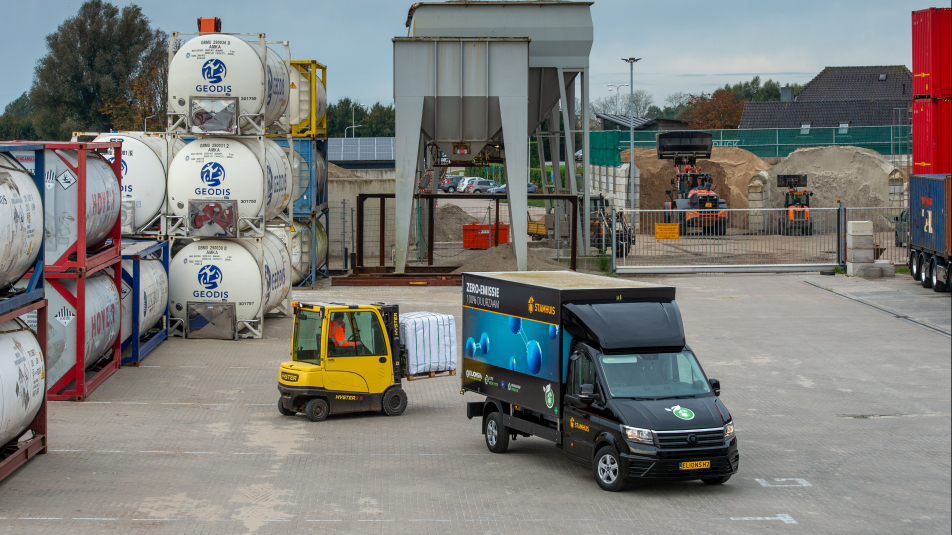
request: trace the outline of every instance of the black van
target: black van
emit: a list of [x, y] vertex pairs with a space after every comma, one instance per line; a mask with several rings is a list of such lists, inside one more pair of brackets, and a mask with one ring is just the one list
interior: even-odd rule
[[[568, 272], [553, 272], [551, 276], [532, 271], [530, 275], [508, 274], [465, 274], [463, 337], [468, 338], [461, 377], [464, 389], [486, 395], [486, 401], [467, 403], [467, 417], [482, 417], [482, 429], [489, 451], [502, 454], [517, 436], [537, 436], [556, 442], [568, 459], [592, 467], [596, 482], [605, 490], [616, 491], [623, 489], [627, 481], [639, 479], [700, 480], [708, 484], [724, 484], [739, 468], [739, 452], [731, 414], [720, 398], [720, 381], [707, 377], [690, 347], [686, 345], [680, 312], [674, 298], [674, 288]], [[547, 352], [527, 322], [542, 300], [558, 308], [558, 322], [548, 322], [551, 341], [560, 364], [551, 375], [556, 381], [545, 383], [547, 372], [541, 364], [524, 371], [514, 356], [509, 371], [493, 362], [492, 341], [505, 337], [490, 325], [497, 315], [508, 316], [510, 330], [524, 340], [532, 355]], [[504, 305], [507, 295], [517, 302], [529, 298], [529, 307], [517, 311]], [[510, 343], [503, 351], [517, 353]], [[543, 290], [558, 290], [558, 296], [548, 294]], [[481, 297], [487, 292], [498, 299]]]

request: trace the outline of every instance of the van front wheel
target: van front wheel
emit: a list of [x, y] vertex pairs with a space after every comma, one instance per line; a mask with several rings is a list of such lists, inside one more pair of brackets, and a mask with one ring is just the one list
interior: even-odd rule
[[600, 487], [604, 490], [615, 492], [623, 490], [625, 486], [625, 482], [622, 476], [621, 471], [620, 457], [616, 449], [611, 446], [606, 446], [599, 450], [595, 457], [594, 470], [595, 479]]
[[503, 424], [502, 413], [498, 412], [493, 412], [488, 417], [486, 423], [485, 437], [487, 448], [494, 453], [504, 453], [508, 449], [509, 439], [509, 429]]

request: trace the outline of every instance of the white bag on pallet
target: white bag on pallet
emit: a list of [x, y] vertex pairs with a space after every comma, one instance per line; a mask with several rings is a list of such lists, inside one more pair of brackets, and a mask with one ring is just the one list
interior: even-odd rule
[[455, 370], [457, 366], [457, 338], [455, 320], [454, 316], [427, 312], [412, 312], [399, 315], [401, 339], [407, 350], [407, 373], [414, 374]]

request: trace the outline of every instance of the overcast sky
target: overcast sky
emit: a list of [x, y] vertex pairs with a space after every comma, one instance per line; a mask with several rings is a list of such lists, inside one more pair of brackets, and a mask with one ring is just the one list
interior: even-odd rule
[[[648, 89], [660, 104], [670, 92], [705, 92], [758, 75], [788, 83], [806, 83], [825, 66], [911, 64], [910, 11], [946, 4], [901, 0], [868, 0], [861, 2], [818, 0], [701, 2], [684, 0], [646, 1], [597, 0], [592, 7], [595, 37], [591, 58], [591, 89], [594, 98], [609, 95], [607, 84], [629, 82], [628, 66], [619, 59], [633, 55], [644, 59], [635, 66], [635, 89]], [[348, 95], [366, 104], [392, 101], [392, 36], [406, 35], [405, 23], [411, 0], [286, 0], [280, 3], [266, 0], [140, 0], [136, 2], [114, 1], [117, 6], [138, 3], [155, 26], [167, 31], [195, 31], [197, 16], [221, 16], [225, 32], [265, 32], [270, 40], [290, 40], [293, 58], [315, 59], [328, 65], [328, 91], [331, 102]], [[30, 88], [36, 61], [46, 53], [44, 36], [53, 32], [64, 19], [75, 14], [82, 2], [71, 0], [1, 0], [3, 19], [1, 35], [3, 74], [0, 78], [0, 107]]]

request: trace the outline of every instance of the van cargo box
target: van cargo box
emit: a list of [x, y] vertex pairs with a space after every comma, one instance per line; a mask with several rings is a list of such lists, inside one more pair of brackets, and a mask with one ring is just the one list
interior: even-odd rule
[[568, 271], [536, 272], [463, 273], [463, 324], [464, 356], [461, 376], [462, 388], [553, 416], [558, 416], [573, 337], [581, 335], [608, 350], [630, 347], [684, 347], [684, 335], [673, 287]]

